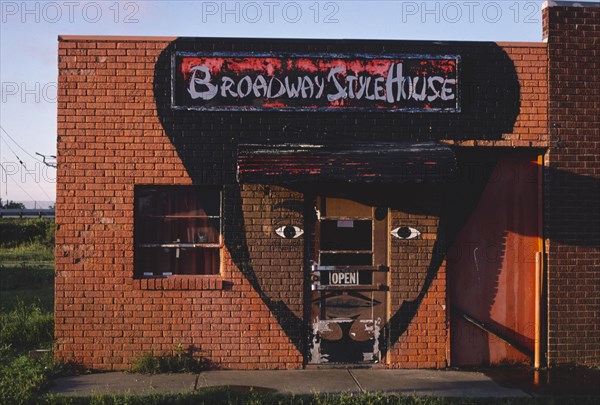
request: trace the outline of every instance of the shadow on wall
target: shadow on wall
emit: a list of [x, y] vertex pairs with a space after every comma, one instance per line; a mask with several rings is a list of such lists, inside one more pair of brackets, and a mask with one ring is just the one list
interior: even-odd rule
[[[175, 148], [194, 184], [203, 185], [223, 185], [225, 213], [224, 241], [236, 265], [272, 312], [287, 335], [301, 352], [305, 352], [304, 322], [290, 310], [287, 303], [264, 289], [268, 282], [260, 279], [253, 267], [245, 234], [240, 185], [236, 182], [237, 146], [242, 143], [284, 143], [289, 142], [322, 143], [353, 140], [398, 142], [435, 141], [442, 139], [500, 139], [503, 134], [512, 132], [520, 107], [520, 90], [514, 65], [506, 53], [494, 43], [460, 43], [438, 44], [414, 42], [356, 41], [314, 41], [286, 40], [182, 39], [173, 41], [160, 55], [155, 66], [154, 93], [159, 119], [166, 134]], [[343, 113], [265, 111], [261, 112], [218, 112], [175, 110], [171, 109], [171, 56], [173, 52], [215, 51], [228, 52], [234, 49], [238, 52], [415, 54], [459, 54], [462, 58], [460, 77], [462, 113], [458, 114], [442, 114], [365, 112]], [[415, 300], [403, 303], [387, 325], [392, 346], [406, 330], [436, 276], [445, 256], [446, 246], [450, 246], [476, 204], [487, 180], [474, 184], [451, 184], [441, 185], [454, 201], [441, 213], [428, 212], [426, 206], [415, 204], [411, 207], [419, 214], [440, 215], [438, 235], [426, 276]], [[571, 226], [566, 223], [556, 234], [566, 243], [598, 245], [598, 237], [588, 239], [572, 238], [564, 233]], [[573, 181], [588, 183], [588, 179], [566, 173], [551, 173], [551, 181], [562, 183]], [[599, 188], [590, 181], [587, 189], [590, 194]]]
[[[526, 217], [538, 214], [537, 202], [538, 170], [534, 152], [509, 150], [481, 150], [464, 148], [457, 153], [460, 174], [453, 183], [441, 185], [444, 189], [444, 207], [439, 214], [425, 209], [426, 205], [422, 204], [412, 212], [419, 214], [439, 215], [438, 235], [419, 295], [413, 301], [405, 301], [388, 322], [392, 345], [406, 332], [424, 298], [436, 277], [442, 263], [446, 260], [450, 304], [462, 309], [471, 309], [470, 314], [512, 341], [519, 347], [533, 352], [533, 320], [515, 328], [494, 321], [492, 310], [497, 301], [505, 303], [500, 305], [527, 307], [526, 303], [510, 303], [510, 297], [498, 296], [499, 287], [500, 277], [508, 260], [521, 261], [512, 265], [512, 277], [519, 277], [519, 267], [532, 268], [536, 249], [528, 250], [531, 246], [521, 246], [523, 250], [515, 251], [513, 234], [534, 239], [539, 233], [536, 218]], [[561, 204], [571, 208], [569, 214], [552, 218], [544, 231], [544, 237], [560, 244], [594, 250], [600, 248], [600, 228], [597, 204], [600, 199], [600, 180], [550, 168], [545, 168], [544, 180], [561, 191], [570, 186], [572, 191], [561, 198]], [[478, 337], [457, 335], [453, 338], [473, 338], [464, 353], [452, 353], [454, 365], [485, 365], [495, 361], [491, 346], [486, 349], [489, 337], [484, 333]], [[471, 257], [466, 258], [475, 246], [480, 248], [479, 259], [485, 261], [478, 266]], [[522, 280], [513, 280], [515, 288], [522, 289], [517, 283], [529, 277], [533, 289], [534, 278], [529, 274], [520, 276]], [[468, 274], [475, 274], [480, 271], [485, 272], [480, 279], [468, 279]], [[509, 359], [524, 358], [510, 348]], [[491, 256], [485, 257], [485, 248], [491, 248]], [[517, 314], [520, 320], [529, 319], [523, 314]], [[409, 213], [410, 204], [402, 208]], [[531, 262], [521, 264], [523, 260]]]
[[[447, 259], [448, 294], [455, 296], [454, 303], [466, 308], [470, 297], [478, 296], [477, 307], [472, 314], [503, 335], [508, 337], [518, 345], [533, 351], [533, 339], [523, 334], [523, 330], [515, 330], [494, 322], [492, 312], [494, 301], [508, 299], [497, 296], [499, 279], [505, 260], [521, 260], [523, 254], [534, 253], [509, 251], [515, 247], [506, 245], [511, 233], [532, 238], [538, 236], [537, 220], [520, 215], [537, 215], [537, 190], [527, 190], [527, 203], [521, 200], [526, 197], [509, 188], [525, 190], [529, 187], [537, 187], [537, 174], [539, 167], [533, 158], [535, 152], [504, 149], [497, 150], [464, 148], [457, 152], [460, 173], [455, 182], [443, 184], [444, 208], [438, 213], [426, 210], [426, 205], [421, 204], [411, 212], [418, 214], [439, 215], [438, 235], [420, 292], [414, 300], [403, 302], [398, 312], [393, 315], [388, 324], [392, 345], [405, 333], [436, 276], [443, 261]], [[546, 225], [543, 236], [561, 245], [576, 246], [586, 249], [598, 249], [600, 245], [600, 228], [597, 203], [600, 199], [600, 180], [550, 168], [545, 168], [544, 180], [548, 186], [561, 190], [571, 188], [572, 192], [565, 194], [561, 199], [565, 206], [572, 207], [567, 215], [559, 216]], [[466, 272], [476, 271], [474, 260], [457, 260], [456, 251], [463, 253], [466, 246], [492, 247], [493, 253], [479, 270], [486, 271], [484, 279], [464, 282]], [[486, 365], [491, 359], [484, 349], [488, 338], [485, 334], [479, 343], [475, 342], [468, 348], [474, 352], [477, 344], [481, 345], [479, 353], [468, 353], [461, 358], [474, 364]], [[462, 284], [451, 285], [454, 277], [463, 277]], [[489, 226], [485, 229], [477, 220], [486, 220]], [[488, 217], [473, 218], [475, 211]], [[498, 208], [507, 212], [495, 211], [494, 198], [498, 204]], [[407, 204], [401, 208], [409, 213], [411, 205]], [[504, 188], [510, 192], [493, 195]], [[529, 332], [531, 325], [519, 325]], [[459, 270], [463, 273], [457, 276], [450, 273]], [[530, 255], [524, 260], [534, 260], [534, 256]], [[475, 222], [475, 229], [466, 226]], [[475, 292], [467, 290], [477, 288], [481, 289]], [[513, 203], [519, 208], [510, 208]], [[518, 163], [511, 166], [511, 160]], [[481, 200], [485, 194], [486, 201]]]

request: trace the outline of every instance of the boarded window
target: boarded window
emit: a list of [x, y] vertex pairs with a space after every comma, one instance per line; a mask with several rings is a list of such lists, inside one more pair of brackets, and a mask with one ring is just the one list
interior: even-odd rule
[[222, 244], [221, 227], [221, 190], [214, 188], [190, 186], [141, 186], [136, 189], [135, 207], [136, 211], [135, 224], [136, 250], [136, 276], [141, 277], [164, 276], [183, 274], [194, 275], [210, 275], [219, 274], [220, 264], [220, 252]]

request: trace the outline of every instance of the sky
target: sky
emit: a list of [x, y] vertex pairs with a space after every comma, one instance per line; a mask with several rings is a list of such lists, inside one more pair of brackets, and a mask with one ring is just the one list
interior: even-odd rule
[[363, 39], [452, 40], [540, 42], [542, 38], [541, 16], [542, 0], [475, 1], [370, 1], [348, 0], [326, 1], [307, 0], [223, 1], [121, 1], [111, 0], [81, 1], [46, 1], [0, 0], [0, 198], [4, 201], [36, 201], [36, 207], [48, 205], [55, 197], [56, 169], [44, 164], [41, 155], [56, 155], [57, 35], [106, 35], [151, 36], [232, 37]]

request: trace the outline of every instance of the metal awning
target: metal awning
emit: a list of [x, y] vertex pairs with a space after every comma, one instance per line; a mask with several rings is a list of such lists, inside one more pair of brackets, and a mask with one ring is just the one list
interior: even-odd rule
[[237, 175], [239, 183], [280, 184], [295, 182], [403, 182], [442, 181], [452, 177], [457, 169], [456, 159], [453, 150], [448, 146], [435, 143], [356, 143], [351, 144], [292, 144], [270, 145], [244, 144], [238, 146], [238, 156]]

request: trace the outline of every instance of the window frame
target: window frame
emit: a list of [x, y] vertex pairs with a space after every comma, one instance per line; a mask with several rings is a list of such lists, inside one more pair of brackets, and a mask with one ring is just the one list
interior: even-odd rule
[[[159, 279], [183, 277], [218, 277], [222, 276], [223, 266], [223, 249], [224, 245], [223, 226], [223, 189], [221, 186], [207, 185], [175, 185], [153, 184], [135, 184], [134, 189], [134, 264], [133, 278], [142, 280], [146, 279]], [[140, 243], [140, 224], [144, 217], [149, 218], [177, 218], [177, 215], [142, 215], [138, 205], [141, 194], [148, 189], [161, 189], [173, 191], [177, 189], [189, 189], [194, 190], [194, 194], [199, 194], [206, 191], [214, 192], [218, 192], [218, 216], [204, 215], [206, 216], [181, 216], [189, 220], [205, 219], [210, 220], [218, 220], [218, 242], [202, 243], [179, 242], [145, 243]], [[194, 249], [217, 250], [218, 258], [218, 264], [216, 273], [204, 274], [174, 273], [172, 268], [166, 269], [162, 269], [158, 267], [151, 272], [146, 271], [142, 266], [140, 255], [145, 248], [181, 249]]]

